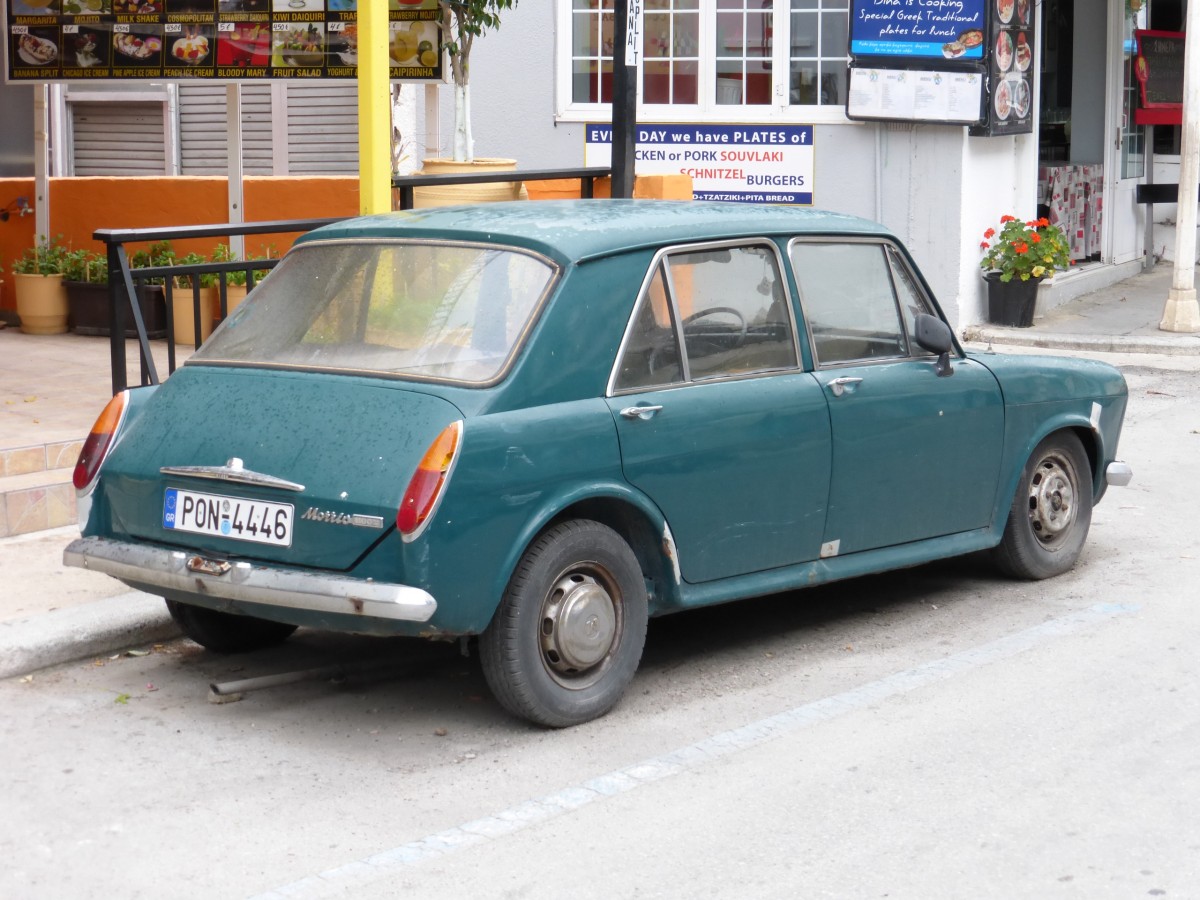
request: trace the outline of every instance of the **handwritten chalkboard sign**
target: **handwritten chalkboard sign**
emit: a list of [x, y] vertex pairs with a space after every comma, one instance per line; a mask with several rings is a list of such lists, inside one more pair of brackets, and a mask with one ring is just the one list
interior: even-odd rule
[[1135, 70], [1140, 86], [1142, 106], [1149, 109], [1183, 107], [1184, 46], [1185, 34], [1178, 32], [1139, 30], [1135, 32], [1138, 51]]

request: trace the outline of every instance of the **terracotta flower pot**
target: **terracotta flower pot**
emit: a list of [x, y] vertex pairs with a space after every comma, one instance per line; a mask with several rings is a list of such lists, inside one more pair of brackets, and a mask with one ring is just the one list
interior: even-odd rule
[[16, 301], [21, 330], [26, 333], [47, 335], [65, 333], [68, 329], [68, 302], [65, 288], [60, 275], [42, 275], [13, 273]]
[[[523, 182], [497, 182], [492, 183], [430, 186], [414, 188], [414, 208], [426, 208], [440, 206], [529, 199]], [[516, 171], [516, 161], [512, 159], [479, 157], [471, 162], [458, 162], [451, 159], [437, 158], [425, 159], [421, 174], [429, 175], [446, 174], [487, 174]]]
[[176, 344], [194, 347], [203, 342], [211, 333], [213, 325], [214, 306], [219, 305], [218, 288], [201, 288], [199, 294], [200, 328], [199, 343], [197, 340], [194, 317], [194, 297], [192, 288], [175, 286], [172, 292], [173, 335]]

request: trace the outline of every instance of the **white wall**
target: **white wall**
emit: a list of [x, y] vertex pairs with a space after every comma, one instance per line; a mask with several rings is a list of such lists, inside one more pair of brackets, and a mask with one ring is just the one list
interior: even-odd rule
[[[982, 321], [983, 300], [979, 243], [984, 229], [998, 224], [1000, 215], [1008, 212], [1027, 219], [1035, 214], [1036, 154], [1034, 137], [968, 138], [964, 126], [856, 123], [815, 126], [815, 206], [882, 222], [904, 242], [954, 325]], [[583, 165], [584, 125], [554, 122], [554, 16], [544, 5], [530, 2], [505, 14], [503, 27], [477, 41], [473, 52], [472, 93], [476, 155], [515, 157], [522, 168], [545, 168]], [[441, 91], [442, 151], [449, 150], [453, 124], [453, 90], [445, 86]]]

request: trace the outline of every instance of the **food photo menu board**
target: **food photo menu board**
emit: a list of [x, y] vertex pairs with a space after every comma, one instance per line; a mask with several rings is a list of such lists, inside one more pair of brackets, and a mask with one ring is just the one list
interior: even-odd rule
[[887, 120], [972, 125], [981, 122], [987, 42], [987, 13], [989, 0], [851, 0], [849, 37], [851, 75], [846, 108], [848, 118], [863, 120]]
[[[245, 80], [315, 78], [355, 78], [357, 73], [357, 0], [0, 0], [4, 7], [5, 77], [8, 82], [37, 82], [113, 80]], [[439, 51], [441, 14], [436, 0], [388, 0], [390, 74], [394, 80], [443, 81], [444, 57]]]
[[992, 6], [988, 33], [989, 53], [987, 72], [989, 89], [984, 121], [970, 131], [973, 135], [992, 136], [1031, 133], [1033, 129], [1033, 88], [1035, 35], [1032, 0], [988, 0]]

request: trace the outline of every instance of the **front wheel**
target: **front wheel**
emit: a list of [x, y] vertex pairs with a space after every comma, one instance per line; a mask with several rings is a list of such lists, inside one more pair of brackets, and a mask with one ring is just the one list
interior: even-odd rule
[[644, 646], [648, 615], [647, 590], [636, 557], [622, 538], [608, 527], [591, 520], [569, 520], [547, 530], [532, 543], [520, 562], [491, 623], [480, 637], [480, 653], [484, 676], [497, 699], [509, 712], [546, 727], [566, 727], [602, 716], [616, 704], [633, 678]]
[[271, 621], [249, 616], [231, 614], [166, 599], [167, 609], [185, 636], [209, 650], [222, 653], [249, 652], [282, 643], [296, 630], [296, 626]]
[[1091, 471], [1087, 455], [1078, 437], [1069, 432], [1061, 432], [1044, 437], [1031, 455], [1023, 471], [1000, 545], [994, 550], [994, 559], [1001, 570], [1014, 577], [1035, 580], [1054, 576], [1072, 569], [1081, 553], [1090, 525], [1093, 501]]

